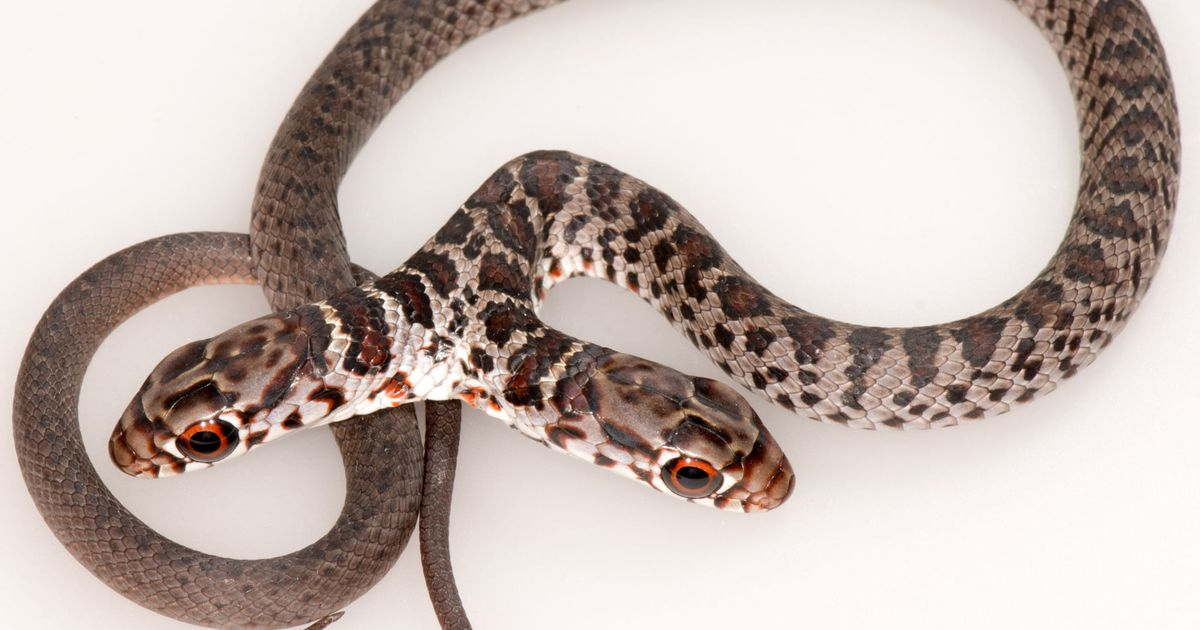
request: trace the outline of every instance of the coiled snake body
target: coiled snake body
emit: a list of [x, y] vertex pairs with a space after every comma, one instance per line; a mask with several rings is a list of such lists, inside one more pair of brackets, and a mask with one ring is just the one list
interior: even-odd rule
[[[1075, 94], [1080, 125], [1082, 164], [1078, 202], [1062, 244], [1044, 270], [1023, 291], [984, 313], [949, 324], [901, 329], [862, 327], [821, 318], [788, 304], [751, 280], [688, 213], [662, 193], [606, 165], [560, 151], [527, 155], [498, 170], [406, 265], [372, 284], [346, 291], [348, 280], [323, 281], [313, 260], [346, 261], [332, 193], [350, 158], [387, 109], [430, 64], [487, 26], [550, 2], [380, 2], [332, 53], [358, 62], [316, 74], [281, 130], [263, 173], [256, 210], [256, 252], [272, 291], [330, 300], [302, 306], [294, 299], [286, 311], [176, 352], [158, 367], [115, 430], [111, 450], [120, 466], [137, 475], [178, 472], [240, 453], [290, 430], [422, 398], [460, 398], [490, 411], [537, 439], [687, 498], [739, 509], [767, 509], [784, 498], [792, 480], [786, 461], [743, 401], [716, 385], [567, 337], [537, 321], [533, 311], [544, 289], [571, 275], [590, 274], [622, 284], [652, 303], [732, 377], [773, 402], [826, 421], [862, 427], [931, 427], [981, 417], [1043, 394], [1093, 360], [1135, 309], [1156, 271], [1169, 233], [1178, 183], [1179, 147], [1176, 107], [1164, 53], [1141, 4], [1131, 0], [1016, 0], [1058, 52]], [[287, 232], [286, 246], [269, 239]]]

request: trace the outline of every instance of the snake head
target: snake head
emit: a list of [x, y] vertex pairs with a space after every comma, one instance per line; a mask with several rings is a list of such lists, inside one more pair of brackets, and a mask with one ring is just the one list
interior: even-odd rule
[[156, 477], [178, 474], [226, 460], [302, 424], [298, 421], [310, 407], [320, 405], [320, 416], [327, 416], [332, 403], [305, 394], [324, 390], [320, 376], [323, 359], [311, 350], [313, 333], [321, 329], [297, 310], [268, 316], [237, 326], [213, 338], [190, 343], [174, 351], [157, 365], [126, 409], [113, 432], [108, 445], [111, 458], [121, 470], [133, 476]]
[[630, 355], [612, 352], [590, 353], [584, 351], [567, 362], [568, 374], [555, 383], [553, 394], [548, 397], [556, 409], [543, 427], [545, 443], [646, 483], [657, 490], [695, 502], [729, 510], [757, 512], [777, 508], [792, 492], [794, 477], [790, 464], [751, 406], [730, 387], [708, 378], [692, 377], [665, 366]]

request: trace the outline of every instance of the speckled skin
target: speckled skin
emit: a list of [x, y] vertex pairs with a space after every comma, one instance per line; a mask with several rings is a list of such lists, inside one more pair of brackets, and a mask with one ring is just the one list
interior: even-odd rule
[[[683, 265], [672, 269], [681, 288], [658, 287], [671, 300], [657, 303], [732, 375], [776, 402], [830, 421], [864, 427], [936, 427], [997, 412], [1046, 392], [1093, 359], [1132, 314], [1157, 269], [1170, 229], [1178, 184], [1179, 142], [1176, 106], [1164, 54], [1141, 4], [1130, 0], [1018, 0], [1014, 3], [1033, 20], [1057, 51], [1071, 81], [1079, 111], [1083, 160], [1079, 201], [1061, 247], [1042, 273], [1017, 296], [979, 315], [943, 325], [906, 329], [869, 328], [827, 320], [786, 305], [743, 275], [723, 254], [716, 260], [704, 253], [705, 239], [683, 239]], [[315, 77], [307, 90], [320, 105], [317, 110], [293, 109], [268, 162], [259, 191], [258, 234], [274, 231], [300, 234], [286, 246], [254, 242], [257, 259], [279, 259], [265, 277], [275, 291], [306, 272], [302, 261], [292, 274], [279, 271], [297, 251], [328, 261], [345, 253], [335, 215], [334, 183], [385, 110], [433, 62], [494, 21], [533, 8], [521, 2], [380, 3], [356, 29], [361, 38], [335, 53], [350, 61], [340, 70]], [[599, 252], [606, 276], [627, 283], [636, 276], [638, 293], [655, 291], [638, 268], [624, 268], [621, 233]], [[271, 208], [302, 207], [306, 213], [297, 225], [280, 218]], [[362, 84], [352, 62], [386, 79]], [[427, 9], [433, 12], [409, 30], [401, 19]], [[309, 161], [305, 167], [283, 165], [295, 154]], [[340, 283], [330, 283], [307, 298], [325, 296]], [[638, 251], [644, 269], [659, 264]]]
[[[269, 561], [242, 561], [214, 557], [183, 548], [146, 527], [116, 502], [97, 479], [79, 442], [75, 408], [78, 379], [91, 353], [88, 343], [97, 343], [117, 321], [150, 301], [165, 281], [173, 290], [223, 275], [230, 264], [225, 243], [201, 239], [198, 252], [194, 234], [144, 244], [100, 263], [60, 296], [47, 312], [28, 347], [14, 401], [14, 438], [27, 486], [50, 527], [82, 564], [119, 592], [142, 605], [182, 621], [221, 628], [281, 628], [324, 617], [346, 606], [382, 578], [401, 552], [416, 521], [421, 472], [419, 436], [411, 407], [394, 410], [400, 421], [377, 419], [333, 427], [348, 471], [346, 508], [330, 533], [302, 551]], [[382, 96], [365, 89], [394, 85], [371, 74], [384, 70], [405, 90], [422, 71], [459, 44], [512, 17], [549, 3], [385, 0], [375, 4], [345, 35], [301, 94], [273, 143], [254, 205], [274, 207], [267, 220], [254, 220], [256, 249], [272, 253], [274, 265], [260, 262], [254, 276], [285, 284], [289, 271], [302, 270], [315, 274], [312, 255], [331, 276], [314, 289], [302, 278], [288, 285], [311, 292], [291, 297], [295, 304], [326, 296], [353, 283], [335, 211], [318, 217], [308, 204], [296, 203], [288, 195], [301, 187], [306, 197], [333, 201], [339, 181], [357, 149], [402, 90], [386, 87]], [[249, 245], [243, 241], [236, 245], [240, 278], [249, 281]], [[321, 238], [332, 238], [329, 248], [342, 250], [341, 259], [321, 256]], [[366, 63], [386, 53], [403, 59], [398, 63]], [[311, 142], [296, 144], [306, 129]], [[273, 291], [287, 300], [288, 291]]]

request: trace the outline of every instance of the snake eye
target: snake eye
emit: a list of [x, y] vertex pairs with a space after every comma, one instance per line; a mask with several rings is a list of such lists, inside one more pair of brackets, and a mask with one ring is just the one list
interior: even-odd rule
[[176, 440], [176, 444], [180, 451], [194, 461], [203, 462], [214, 462], [222, 459], [235, 449], [239, 442], [238, 435], [238, 429], [228, 422], [218, 419], [200, 421], [189, 426]]
[[669, 488], [678, 495], [687, 498], [703, 498], [709, 496], [721, 486], [722, 476], [712, 465], [700, 460], [682, 457], [669, 461], [662, 471], [662, 478]]

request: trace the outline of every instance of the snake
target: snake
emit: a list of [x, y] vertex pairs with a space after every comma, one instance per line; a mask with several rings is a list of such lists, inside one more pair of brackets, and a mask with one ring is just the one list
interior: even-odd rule
[[[746, 402], [727, 386], [564, 335], [536, 319], [539, 302], [558, 281], [583, 274], [627, 287], [662, 313], [733, 380], [779, 406], [827, 422], [868, 429], [944, 427], [994, 414], [1043, 395], [1090, 363], [1135, 312], [1163, 257], [1177, 201], [1180, 153], [1177, 107], [1164, 51], [1145, 9], [1137, 0], [1013, 0], [1053, 46], [1072, 86], [1080, 132], [1081, 172], [1077, 202], [1062, 242], [1043, 270], [1015, 296], [977, 315], [938, 325], [903, 328], [863, 326], [827, 319], [788, 303], [754, 281], [688, 211], [659, 190], [602, 162], [561, 151], [534, 152], [506, 164], [484, 183], [421, 250], [393, 273], [349, 290], [349, 276], [323, 281], [319, 266], [287, 262], [306, 254], [336, 263], [347, 261], [333, 191], [348, 162], [390, 106], [439, 58], [491, 26], [554, 2], [380, 2], [352, 30], [359, 38], [333, 51], [359, 63], [312, 79], [304, 92], [317, 106], [290, 113], [273, 146], [256, 198], [254, 252], [270, 294], [308, 285], [308, 301], [178, 350], [156, 367], [115, 428], [109, 447], [117, 464], [132, 475], [161, 476], [209, 466], [297, 430], [419, 400], [461, 400], [500, 418], [529, 437], [689, 501], [744, 511], [770, 510], [785, 499], [795, 480], [785, 458]], [[262, 239], [265, 233], [300, 234], [281, 246]]]

